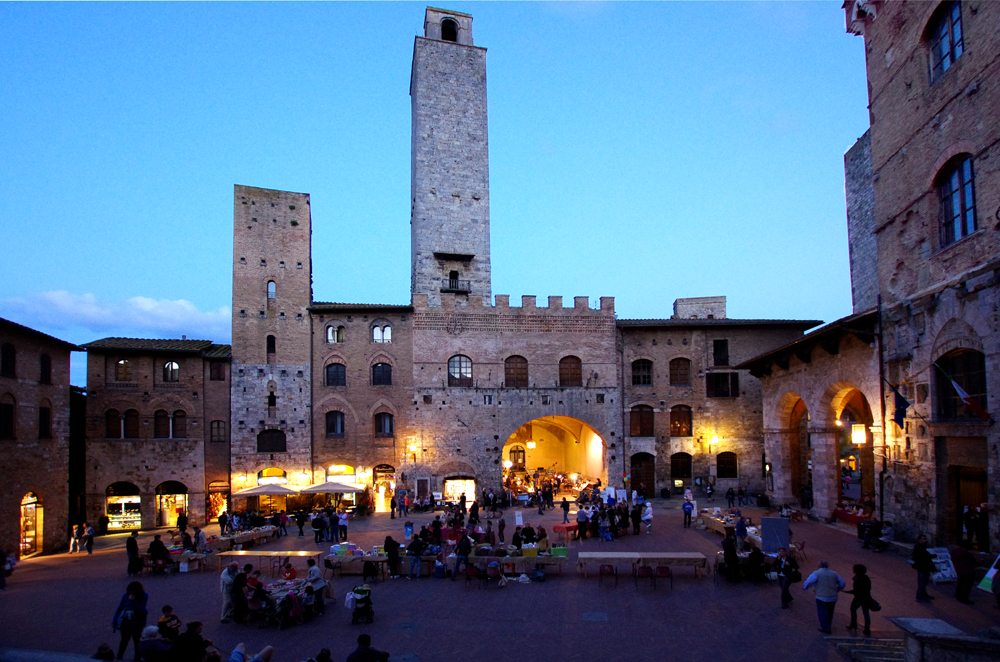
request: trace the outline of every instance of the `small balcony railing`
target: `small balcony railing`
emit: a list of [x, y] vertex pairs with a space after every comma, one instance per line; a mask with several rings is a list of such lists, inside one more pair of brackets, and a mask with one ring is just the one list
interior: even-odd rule
[[471, 292], [471, 281], [467, 280], [453, 279], [442, 279], [441, 292], [446, 293], [467, 293]]

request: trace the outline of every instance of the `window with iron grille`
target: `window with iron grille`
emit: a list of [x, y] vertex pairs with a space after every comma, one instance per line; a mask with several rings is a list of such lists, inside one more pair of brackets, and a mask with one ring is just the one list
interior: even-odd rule
[[210, 427], [210, 442], [223, 442], [227, 441], [226, 428], [226, 422], [221, 420], [216, 420], [211, 422]]
[[210, 381], [224, 381], [226, 376], [225, 363], [220, 361], [210, 362]]
[[737, 455], [733, 452], [722, 452], [717, 455], [717, 478], [738, 478]]
[[529, 384], [528, 367], [528, 362], [525, 357], [516, 355], [505, 358], [505, 386], [509, 388], [527, 388]]
[[976, 231], [976, 218], [973, 163], [970, 155], [964, 155], [952, 161], [939, 178], [941, 230], [941, 246], [947, 246]]
[[685, 358], [675, 358], [670, 361], [669, 366], [670, 373], [669, 378], [671, 386], [685, 386], [691, 384], [691, 363], [689, 359]]
[[632, 385], [636, 386], [641, 385], [651, 385], [653, 374], [653, 362], [646, 359], [639, 359], [632, 362]]
[[706, 374], [706, 397], [723, 398], [734, 398], [739, 396], [739, 381], [737, 372], [714, 372]]
[[560, 360], [559, 365], [559, 378], [561, 387], [573, 387], [582, 386], [582, 362], [577, 356], [567, 356]]
[[344, 413], [339, 411], [328, 411], [325, 416], [326, 438], [342, 438], [345, 436], [344, 429]]
[[986, 410], [987, 400], [987, 390], [985, 356], [980, 352], [968, 349], [959, 349], [945, 355], [935, 362], [939, 367], [935, 375], [937, 389], [936, 408], [937, 418], [942, 420], [957, 419], [980, 419], [964, 402], [952, 384], [952, 378], [982, 409]]
[[325, 371], [326, 386], [346, 386], [346, 366], [339, 363], [333, 363], [326, 366]]
[[388, 413], [380, 413], [375, 415], [374, 419], [375, 433], [375, 438], [388, 438], [394, 436], [394, 423], [392, 414]]
[[471, 387], [473, 384], [472, 367], [472, 362], [470, 358], [462, 355], [457, 355], [450, 358], [448, 362], [448, 385], [454, 387]]
[[962, 54], [964, 50], [964, 43], [962, 27], [960, 2], [955, 1], [946, 4], [941, 7], [932, 19], [929, 33], [930, 47], [930, 78], [932, 82], [938, 79]]
[[372, 370], [372, 385], [385, 385], [387, 386], [392, 384], [392, 368], [390, 364], [384, 363], [378, 363], [373, 365]]
[[728, 339], [715, 339], [713, 342], [713, 366], [729, 366], [730, 364], [728, 343]]
[[649, 437], [654, 436], [654, 415], [653, 408], [646, 405], [636, 405], [631, 408], [630, 415], [630, 436], [637, 437]]
[[280, 430], [268, 429], [260, 432], [257, 436], [257, 453], [281, 453], [286, 452], [286, 436], [284, 432]]
[[683, 405], [676, 405], [670, 409], [670, 437], [688, 437], [692, 436], [693, 423], [691, 407]]

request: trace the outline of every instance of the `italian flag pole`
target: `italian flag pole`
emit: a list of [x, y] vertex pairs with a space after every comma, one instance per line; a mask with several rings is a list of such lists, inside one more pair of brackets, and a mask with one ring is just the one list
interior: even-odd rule
[[976, 399], [971, 396], [946, 372], [936, 363], [933, 364], [939, 369], [951, 383], [962, 402], [968, 407], [970, 411], [986, 421], [992, 421], [990, 414], [978, 403]]

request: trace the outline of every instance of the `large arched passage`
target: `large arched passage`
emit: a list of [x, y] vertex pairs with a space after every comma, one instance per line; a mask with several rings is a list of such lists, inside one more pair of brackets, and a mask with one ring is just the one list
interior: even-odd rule
[[874, 423], [871, 407], [862, 391], [852, 385], [837, 384], [837, 394], [831, 399], [831, 413], [835, 418], [835, 427], [839, 428], [837, 454], [839, 486], [838, 501], [857, 504], [870, 512], [875, 508], [876, 484], [872, 427]]
[[177, 525], [177, 519], [180, 514], [187, 514], [188, 506], [188, 488], [183, 483], [176, 481], [166, 481], [155, 487], [156, 501], [156, 525], [172, 527]]
[[503, 450], [504, 479], [513, 491], [534, 491], [533, 476], [537, 471], [540, 481], [561, 477], [563, 485], [569, 484], [597, 483], [606, 486], [608, 482], [605, 458], [605, 442], [596, 429], [581, 420], [565, 416], [546, 416], [531, 421], [518, 428], [506, 441]]

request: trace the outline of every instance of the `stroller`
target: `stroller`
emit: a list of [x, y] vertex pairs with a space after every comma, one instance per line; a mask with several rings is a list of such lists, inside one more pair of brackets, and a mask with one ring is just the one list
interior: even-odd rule
[[357, 624], [363, 621], [367, 623], [372, 623], [374, 618], [374, 613], [371, 595], [371, 591], [368, 585], [364, 584], [353, 589], [351, 596], [353, 599], [352, 624]]

